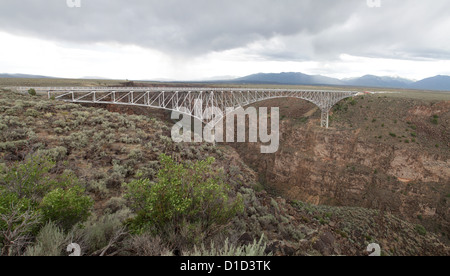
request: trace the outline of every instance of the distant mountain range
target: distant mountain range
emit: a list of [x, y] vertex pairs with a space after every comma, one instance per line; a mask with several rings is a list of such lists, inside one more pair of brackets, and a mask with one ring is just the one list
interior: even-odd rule
[[48, 79], [52, 78], [52, 77], [36, 75], [22, 74], [0, 74], [0, 78], [22, 78], [39, 79]]
[[371, 75], [366, 75], [360, 78], [344, 79], [339, 79], [327, 77], [319, 75], [309, 75], [301, 73], [296, 73], [291, 72], [287, 73], [262, 73], [250, 75], [248, 76], [226, 81], [230, 83], [267, 84], [305, 85], [330, 85], [366, 87], [383, 88], [419, 89], [424, 90], [433, 90], [450, 91], [450, 76], [437, 76], [419, 81], [416, 82], [408, 79], [395, 77], [382, 77]]
[[[291, 72], [283, 73], [263, 73], [255, 74], [239, 78], [223, 80], [216, 80], [216, 78], [204, 82], [243, 84], [270, 84], [291, 85], [332, 86], [349, 86], [362, 87], [385, 88], [413, 89], [445, 91], [450, 91], [450, 76], [446, 76], [440, 75], [418, 81], [414, 81], [407, 79], [398, 77], [394, 77], [367, 75], [358, 78], [342, 79], [332, 78], [320, 75], [309, 75], [301, 73]], [[43, 78], [50, 79], [53, 77], [35, 75], [21, 74], [0, 74], [0, 78]], [[99, 77], [94, 77], [97, 79], [104, 79]], [[93, 77], [85, 77], [88, 78], [95, 78]]]

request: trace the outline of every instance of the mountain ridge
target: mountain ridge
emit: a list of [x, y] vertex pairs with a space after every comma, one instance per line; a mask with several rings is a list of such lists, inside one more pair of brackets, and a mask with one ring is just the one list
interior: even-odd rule
[[446, 76], [440, 75], [424, 79], [419, 81], [415, 81], [404, 78], [398, 77], [367, 75], [358, 78], [342, 79], [332, 78], [320, 75], [309, 75], [301, 73], [287, 72], [281, 73], [262, 73], [254, 74], [232, 80], [226, 81], [229, 83], [272, 84], [303, 85], [335, 85], [350, 86], [365, 87], [388, 88], [415, 89], [445, 91], [450, 91], [450, 76]]
[[[310, 75], [299, 72], [283, 72], [281, 73], [259, 73], [232, 79], [225, 79], [221, 80], [216, 78], [210, 78], [210, 80], [196, 81], [194, 82], [216, 83], [239, 84], [263, 84], [286, 85], [298, 85], [321, 86], [344, 86], [365, 87], [382, 88], [405, 89], [430, 90], [435, 91], [450, 91], [450, 76], [442, 75], [431, 77], [416, 81], [400, 77], [365, 75], [360, 77], [354, 78], [339, 79], [321, 75]], [[6, 73], [0, 74], [0, 78], [19, 78], [42, 79], [57, 79], [54, 77], [25, 74], [11, 74]]]
[[40, 79], [50, 79], [55, 77], [44, 76], [40, 75], [24, 74], [17, 73], [17, 74], [2, 73], [1, 75], [0, 73], [0, 78], [23, 78]]

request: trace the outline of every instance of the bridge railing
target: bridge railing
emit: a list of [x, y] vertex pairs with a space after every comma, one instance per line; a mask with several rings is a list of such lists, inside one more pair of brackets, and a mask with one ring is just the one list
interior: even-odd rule
[[190, 92], [188, 91], [197, 92], [209, 92], [207, 91], [216, 92], [244, 92], [248, 91], [253, 92], [324, 92], [328, 93], [332, 92], [339, 93], [345, 92], [360, 93], [356, 91], [334, 90], [325, 90], [303, 89], [272, 89], [250, 88], [202, 88], [180, 87], [7, 87], [7, 88], [25, 92], [32, 88], [39, 92], [45, 91], [60, 92], [67, 91], [65, 92], [74, 91], [132, 91], [167, 92]]

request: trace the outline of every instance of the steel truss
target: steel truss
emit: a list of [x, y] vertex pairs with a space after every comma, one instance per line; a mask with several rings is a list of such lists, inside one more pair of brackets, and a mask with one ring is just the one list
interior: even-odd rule
[[[270, 99], [281, 98], [297, 98], [311, 102], [318, 106], [322, 112], [321, 121], [321, 127], [329, 128], [329, 113], [332, 107], [340, 101], [346, 98], [357, 96], [360, 92], [349, 91], [309, 90], [283, 89], [247, 89], [225, 88], [138, 88], [114, 87], [110, 88], [102, 87], [42, 87], [40, 88], [35, 88], [38, 93], [47, 93], [48, 97], [75, 103], [85, 103], [108, 104], [143, 106], [176, 111], [183, 114], [187, 114], [206, 123], [210, 123], [212, 118], [217, 122], [236, 109], [245, 107], [254, 103]], [[28, 91], [29, 87], [20, 87], [15, 89], [23, 92]], [[212, 111], [215, 116], [208, 114], [207, 110]]]

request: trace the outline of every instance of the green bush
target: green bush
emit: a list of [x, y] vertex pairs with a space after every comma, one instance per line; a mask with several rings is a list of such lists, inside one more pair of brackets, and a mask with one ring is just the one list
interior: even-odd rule
[[438, 125], [439, 123], [439, 119], [438, 121], [439, 117], [438, 115], [434, 115], [431, 119], [431, 121], [434, 125]]
[[28, 94], [32, 96], [36, 96], [37, 94], [35, 89], [32, 88], [28, 90]]
[[84, 194], [84, 189], [78, 186], [74, 186], [65, 190], [61, 188], [57, 188], [46, 195], [41, 202], [41, 210], [45, 220], [56, 222], [61, 227], [66, 230], [68, 230], [77, 223], [86, 221], [90, 215], [90, 210], [93, 205], [92, 199]]
[[425, 228], [421, 225], [416, 225], [415, 229], [417, 232], [418, 233], [423, 236], [426, 236], [427, 232]]
[[40, 155], [29, 156], [23, 163], [17, 163], [12, 166], [4, 177], [0, 181], [0, 185], [2, 185], [11, 192], [15, 194], [20, 198], [27, 198], [36, 202], [40, 199], [51, 189], [51, 185], [55, 183], [48, 178], [48, 171], [56, 164], [46, 156]]
[[136, 180], [126, 185], [127, 192], [125, 197], [131, 202], [131, 206], [138, 215], [131, 223], [134, 231], [151, 230], [160, 234], [169, 226], [175, 229], [199, 229], [206, 235], [211, 234], [217, 226], [226, 224], [239, 212], [243, 212], [243, 200], [239, 197], [234, 200], [230, 199], [230, 188], [224, 181], [224, 172], [213, 168], [214, 158], [210, 158], [191, 164], [177, 164], [170, 156], [160, 155], [161, 168], [157, 176], [157, 183], [152, 183], [147, 179]]

